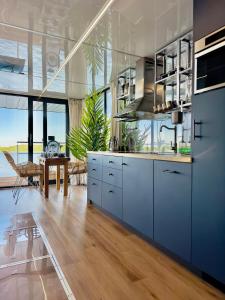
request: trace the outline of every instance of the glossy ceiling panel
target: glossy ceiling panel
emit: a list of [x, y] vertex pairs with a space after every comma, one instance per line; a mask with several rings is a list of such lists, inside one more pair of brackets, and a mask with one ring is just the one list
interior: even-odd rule
[[146, 56], [152, 56], [156, 50], [157, 50], [191, 29], [193, 24], [193, 0], [132, 0], [128, 1], [120, 0], [116, 0], [113, 4], [110, 10], [103, 18], [101, 22], [97, 25], [95, 30], [88, 40], [87, 42], [93, 44], [97, 42], [102, 43], [103, 37], [107, 43], [108, 47], [118, 51], [120, 51], [143, 57]]
[[[134, 66], [137, 59], [141, 56], [154, 56], [154, 52], [187, 31], [192, 28], [192, 21], [193, 0], [115, 0], [110, 8], [85, 42], [62, 71], [43, 96], [62, 98], [82, 98], [94, 87], [99, 88], [110, 83], [120, 71], [129, 66]], [[47, 83], [54, 75], [78, 39], [107, 0], [38, 0], [0, 0], [1, 7], [0, 22], [0, 57], [6, 53], [13, 57], [25, 59], [25, 64], [22, 74], [18, 74], [0, 71], [0, 90], [11, 90], [35, 95], [39, 95]], [[2, 22], [10, 25], [3, 27]], [[26, 32], [24, 28], [35, 32]]]
[[52, 1], [46, 0], [0, 0], [1, 9], [0, 22], [27, 29], [50, 34], [57, 36], [76, 40], [86, 28], [90, 22], [95, 16], [105, 2], [105, 0], [50, 0]]

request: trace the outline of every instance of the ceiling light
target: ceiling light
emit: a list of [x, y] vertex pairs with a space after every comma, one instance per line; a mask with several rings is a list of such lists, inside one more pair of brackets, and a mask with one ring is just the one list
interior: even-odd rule
[[49, 87], [57, 77], [58, 75], [61, 71], [66, 65], [77, 51], [80, 47], [82, 44], [93, 30], [95, 27], [99, 22], [108, 9], [114, 1], [115, 0], [108, 0], [106, 2], [98, 13], [87, 28], [82, 35], [70, 52], [67, 56], [62, 64], [51, 79], [46, 85], [40, 95], [40, 98], [46, 92]]

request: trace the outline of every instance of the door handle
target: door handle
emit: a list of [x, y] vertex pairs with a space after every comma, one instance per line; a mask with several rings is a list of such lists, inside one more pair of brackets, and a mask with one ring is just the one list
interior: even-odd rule
[[113, 176], [113, 173], [109, 173], [109, 176]]
[[113, 191], [111, 190], [109, 190], [108, 193], [113, 193]]
[[121, 165], [124, 166], [128, 165], [127, 164], [123, 162]]
[[92, 169], [92, 171], [96, 171], [96, 169]]
[[[196, 122], [198, 121], [194, 120], [193, 129], [193, 139], [196, 140], [194, 139], [199, 138], [199, 139], [203, 136], [199, 135], [196, 135], [196, 125], [199, 126], [201, 126], [202, 122], [200, 121]], [[201, 127], [200, 128], [201, 130]]]
[[113, 163], [114, 162], [110, 160], [109, 163]]
[[97, 183], [92, 183], [93, 186], [97, 185], [95, 184]]

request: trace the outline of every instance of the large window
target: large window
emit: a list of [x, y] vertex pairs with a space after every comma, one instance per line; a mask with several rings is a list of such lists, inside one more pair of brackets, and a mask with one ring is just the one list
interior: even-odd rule
[[68, 109], [68, 104], [66, 100], [51, 99], [45, 98], [40, 100], [36, 97], [30, 97], [0, 94], [0, 176], [0, 186], [7, 186], [14, 184], [16, 175], [11, 166], [9, 165], [2, 152], [5, 150], [10, 152], [16, 163], [21, 163], [29, 160], [38, 163], [40, 155], [43, 151], [48, 141], [48, 136], [54, 136], [55, 140], [60, 143], [62, 152], [66, 152], [65, 142], [69, 130]]

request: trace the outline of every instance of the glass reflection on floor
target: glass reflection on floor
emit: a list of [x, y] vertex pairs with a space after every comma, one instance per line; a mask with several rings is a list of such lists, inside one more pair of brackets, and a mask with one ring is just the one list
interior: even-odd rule
[[65, 292], [43, 240], [38, 227], [31, 213], [20, 214], [9, 217], [10, 216], [0, 216], [0, 299], [15, 300], [15, 299], [24, 300], [61, 299], [59, 300], [70, 299]]

